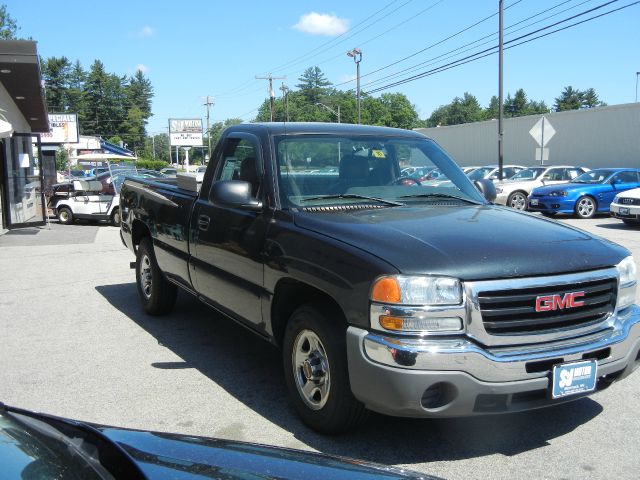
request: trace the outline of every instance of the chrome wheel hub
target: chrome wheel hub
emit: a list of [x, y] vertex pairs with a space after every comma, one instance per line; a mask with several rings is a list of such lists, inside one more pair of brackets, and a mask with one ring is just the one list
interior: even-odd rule
[[593, 212], [595, 208], [595, 206], [591, 200], [583, 198], [579, 201], [578, 206], [578, 213], [582, 216], [590, 216]]
[[298, 392], [304, 403], [313, 410], [318, 410], [324, 407], [328, 399], [330, 388], [330, 370], [325, 348], [316, 333], [310, 330], [304, 330], [299, 333], [294, 342], [292, 354], [292, 363], [294, 378]]
[[525, 195], [520, 194], [516, 194], [512, 196], [510, 207], [520, 210], [524, 210], [526, 206], [526, 197], [523, 196]]
[[151, 297], [152, 287], [152, 275], [151, 262], [149, 256], [145, 254], [141, 257], [140, 264], [140, 269], [139, 280], [140, 286], [145, 298], [149, 299]]

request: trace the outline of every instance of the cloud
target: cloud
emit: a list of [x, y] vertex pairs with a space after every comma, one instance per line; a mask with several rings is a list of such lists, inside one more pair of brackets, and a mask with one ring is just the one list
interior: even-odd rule
[[141, 71], [142, 73], [146, 73], [150, 70], [149, 67], [143, 64], [139, 64], [135, 66], [135, 71]]
[[149, 37], [154, 35], [155, 33], [155, 29], [149, 26], [145, 26], [138, 32], [138, 36], [143, 37]]
[[355, 81], [357, 78], [358, 77], [354, 74], [345, 74], [340, 78], [340, 82], [348, 82]]
[[298, 22], [292, 27], [300, 31], [314, 35], [337, 36], [347, 32], [349, 25], [349, 21], [346, 19], [340, 18], [333, 14], [322, 14], [315, 12], [311, 12], [301, 16]]

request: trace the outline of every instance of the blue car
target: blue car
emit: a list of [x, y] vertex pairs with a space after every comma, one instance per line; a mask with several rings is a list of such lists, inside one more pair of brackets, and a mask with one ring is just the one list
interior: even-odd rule
[[580, 218], [591, 218], [597, 213], [608, 213], [611, 202], [618, 193], [635, 188], [640, 187], [640, 169], [618, 168], [602, 168], [589, 171], [577, 177], [569, 183], [545, 186], [533, 189], [528, 198], [528, 210], [533, 211], [539, 211], [544, 215], [551, 216], [558, 213], [573, 214]]

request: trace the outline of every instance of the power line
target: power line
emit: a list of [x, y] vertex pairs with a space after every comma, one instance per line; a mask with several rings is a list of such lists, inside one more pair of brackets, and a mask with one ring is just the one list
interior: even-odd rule
[[[274, 68], [271, 68], [270, 71], [280, 70], [289, 66], [300, 60], [305, 58], [342, 37], [346, 35], [350, 31], [347, 31], [339, 35], [311, 50], [304, 54], [297, 57]], [[250, 80], [233, 89], [216, 95], [219, 98], [239, 93], [245, 91], [253, 82]], [[367, 17], [355, 25], [351, 30], [352, 31], [362, 25], [370, 19], [374, 17], [388, 8], [400, 0], [393, 0], [382, 8]], [[404, 5], [413, 0], [408, 0]]]
[[[445, 60], [456, 57], [456, 55], [472, 50], [476, 47], [468, 48], [464, 48], [473, 45], [477, 47], [491, 43], [491, 40], [483, 42], [482, 41], [496, 36], [499, 32], [494, 32], [478, 39], [467, 43], [448, 51], [401, 70], [395, 72], [364, 84], [364, 87], [378, 84], [390, 79], [398, 77], [404, 73], [409, 73], [417, 70], [421, 67], [433, 65]], [[573, 0], [565, 0], [565, 1], [521, 20], [505, 28], [505, 31], [512, 30], [506, 35], [512, 35], [516, 32], [522, 30], [551, 18], [558, 16], [565, 12], [576, 8], [593, 0], [586, 0], [578, 4], [555, 13], [516, 29], [514, 27], [572, 1]]]
[[[640, 0], [634, 2], [615, 9], [554, 30], [517, 43], [513, 43], [569, 20], [616, 2], [620, 0], [613, 0], [595, 8], [572, 17], [519, 37], [506, 42], [505, 45], [512, 44], [504, 48], [510, 49], [553, 34], [582, 24], [639, 4]], [[376, 93], [383, 90], [442, 72], [486, 57], [495, 54], [497, 50], [497, 45], [490, 48], [462, 58], [453, 62], [389, 84], [377, 88], [369, 91], [368, 93]]]

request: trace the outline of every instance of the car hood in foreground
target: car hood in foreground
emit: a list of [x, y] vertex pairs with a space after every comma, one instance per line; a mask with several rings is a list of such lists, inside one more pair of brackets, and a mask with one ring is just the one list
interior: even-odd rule
[[508, 278], [565, 273], [598, 269], [613, 266], [629, 254], [623, 247], [574, 228], [529, 214], [498, 206], [429, 207], [422, 205], [326, 213], [308, 212], [296, 212], [295, 222], [298, 226], [349, 244], [387, 261], [404, 274], [432, 274], [450, 276], [466, 280]]
[[175, 434], [130, 430], [108, 427], [98, 427], [102, 433], [121, 447], [130, 455], [146, 476], [155, 479], [193, 479], [206, 477], [228, 479], [329, 479], [415, 479], [419, 478], [430, 479], [436, 478], [396, 468], [349, 459], [297, 450], [226, 440]]

